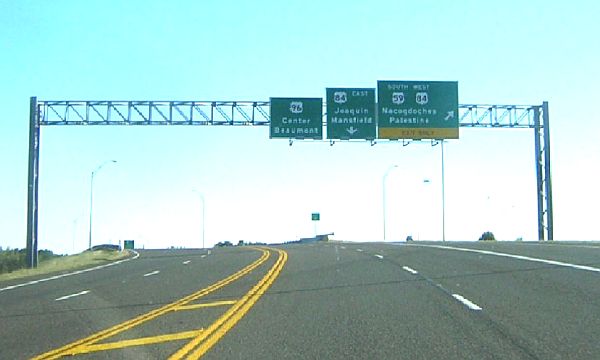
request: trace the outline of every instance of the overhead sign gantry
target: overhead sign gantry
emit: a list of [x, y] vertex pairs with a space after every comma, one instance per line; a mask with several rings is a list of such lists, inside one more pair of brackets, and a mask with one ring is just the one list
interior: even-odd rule
[[[329, 139], [362, 139], [373, 140], [374, 127], [370, 117], [374, 89], [343, 88], [328, 90], [327, 122], [323, 121], [323, 107], [321, 98], [271, 98], [272, 102], [260, 101], [115, 101], [108, 100], [80, 101], [61, 100], [55, 101], [38, 101], [35, 96], [30, 99], [29, 160], [28, 173], [27, 242], [27, 263], [29, 267], [37, 267], [39, 164], [41, 126], [91, 125], [100, 126], [126, 125], [199, 126], [229, 125], [234, 126], [270, 126], [270, 138], [307, 139], [323, 139], [322, 125], [326, 125]], [[375, 124], [379, 126], [376, 133], [380, 139], [433, 139], [458, 138], [458, 127], [507, 129], [512, 128], [529, 128], [534, 130], [538, 237], [540, 241], [553, 239], [553, 215], [550, 161], [550, 139], [548, 103], [544, 102], [540, 105], [504, 105], [458, 104], [457, 82], [410, 82], [404, 86], [387, 86], [404, 82], [379, 81], [378, 102], [375, 114]], [[417, 120], [391, 119], [392, 114], [404, 116], [404, 109], [409, 113], [411, 108], [413, 113], [425, 110], [429, 117]], [[347, 115], [351, 118], [333, 119], [333, 115]], [[389, 114], [382, 114], [382, 105]], [[278, 126], [280, 131], [273, 131]]]

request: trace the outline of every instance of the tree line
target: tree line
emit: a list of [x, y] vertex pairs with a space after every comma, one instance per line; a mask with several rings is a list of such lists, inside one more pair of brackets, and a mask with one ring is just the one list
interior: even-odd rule
[[[0, 246], [0, 274], [7, 273], [27, 267], [26, 256], [26, 249], [3, 249]], [[60, 255], [55, 255], [52, 251], [48, 250], [40, 250], [38, 253], [38, 261], [41, 262]]]

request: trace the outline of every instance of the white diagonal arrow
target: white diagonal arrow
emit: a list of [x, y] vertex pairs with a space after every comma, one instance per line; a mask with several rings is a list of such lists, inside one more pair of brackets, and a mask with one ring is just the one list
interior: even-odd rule
[[357, 129], [352, 126], [351, 127], [346, 129], [346, 130], [350, 135], [354, 135], [357, 131], [358, 133], [358, 129]]
[[448, 111], [446, 117], [445, 116], [444, 120], [447, 121], [451, 119], [454, 118], [455, 114], [454, 116], [454, 111]]

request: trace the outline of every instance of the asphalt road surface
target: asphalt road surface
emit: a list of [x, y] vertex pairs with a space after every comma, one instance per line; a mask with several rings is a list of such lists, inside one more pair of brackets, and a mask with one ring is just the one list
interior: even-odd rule
[[330, 242], [276, 246], [265, 248], [236, 247], [207, 250], [139, 250], [140, 257], [116, 265], [82, 273], [40, 281], [0, 282], [0, 359], [48, 359], [69, 356], [85, 359], [179, 359], [187, 358], [234, 359], [600, 359], [600, 247], [599, 243], [402, 243], [398, 244]]

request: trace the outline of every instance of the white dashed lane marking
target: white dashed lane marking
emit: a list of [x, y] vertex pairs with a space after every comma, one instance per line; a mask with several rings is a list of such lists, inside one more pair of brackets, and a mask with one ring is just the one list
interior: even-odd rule
[[414, 275], [418, 274], [419, 273], [415, 270], [407, 266], [403, 266], [402, 268], [406, 271]]
[[61, 301], [69, 299], [83, 295], [90, 293], [90, 291], [89, 290], [85, 290], [78, 293], [67, 295], [55, 299], [55, 301]]
[[460, 295], [458, 294], [452, 294], [453, 297], [466, 306], [470, 309], [476, 311], [481, 311], [482, 309], [481, 307]]

